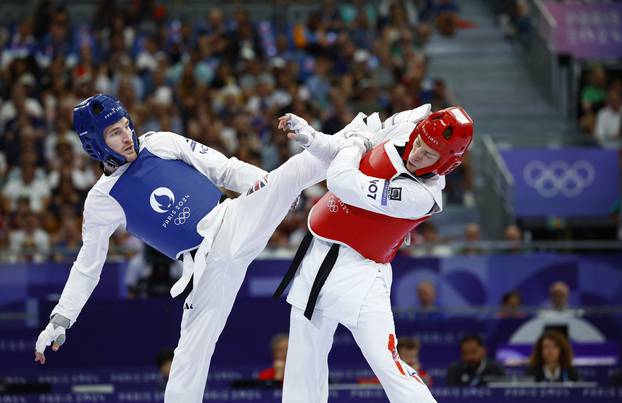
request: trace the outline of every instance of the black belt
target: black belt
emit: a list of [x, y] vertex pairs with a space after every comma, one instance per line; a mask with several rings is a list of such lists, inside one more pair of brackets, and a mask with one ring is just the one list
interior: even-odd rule
[[[185, 300], [193, 289], [193, 273], [188, 283], [184, 289], [175, 299], [180, 299]], [[190, 253], [193, 261], [198, 250], [198, 247], [188, 252]], [[183, 262], [183, 253], [179, 258], [179, 260]]]
[[[304, 313], [305, 317], [310, 320], [312, 316], [319, 294], [331, 271], [334, 266], [338, 256], [339, 250], [339, 244], [332, 244], [327, 254], [321, 264], [312, 286]], [[274, 293], [272, 298], [279, 298], [287, 287], [294, 277], [310, 245], [313, 238], [312, 232], [308, 231], [301, 243], [290, 266], [281, 282]]]
[[[185, 300], [192, 291], [193, 289], [193, 274], [192, 274], [190, 279], [184, 290], [176, 297], [174, 298], [178, 299], [182, 299]], [[195, 256], [199, 248], [200, 247], [196, 247], [196, 248], [190, 251], [188, 251], [191, 255], [193, 261], [195, 260]], [[222, 203], [224, 200], [228, 199], [227, 195], [226, 194], [222, 194], [219, 200], [218, 204]], [[179, 260], [183, 262], [183, 253], [179, 258]]]

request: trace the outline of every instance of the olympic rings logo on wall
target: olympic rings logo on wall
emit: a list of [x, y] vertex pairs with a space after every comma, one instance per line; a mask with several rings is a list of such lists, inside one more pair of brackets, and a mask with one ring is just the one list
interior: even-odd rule
[[190, 208], [185, 206], [174, 220], [175, 225], [183, 225], [187, 220], [190, 216]]
[[551, 162], [548, 166], [545, 162], [538, 160], [533, 160], [526, 164], [523, 170], [523, 177], [527, 185], [534, 188], [542, 197], [550, 198], [560, 194], [570, 198], [577, 197], [587, 188], [592, 184], [595, 178], [596, 174], [594, 166], [589, 162], [585, 160], [578, 160], [571, 164], [565, 161], [558, 160]]

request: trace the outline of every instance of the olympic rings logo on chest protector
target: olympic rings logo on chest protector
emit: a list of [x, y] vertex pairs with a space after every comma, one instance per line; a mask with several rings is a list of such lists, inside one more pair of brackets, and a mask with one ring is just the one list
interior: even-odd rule
[[534, 188], [542, 197], [549, 198], [556, 196], [560, 193], [565, 196], [571, 198], [578, 196], [593, 183], [596, 175], [595, 169], [591, 163], [585, 160], [580, 160], [570, 164], [565, 161], [558, 160], [551, 162], [548, 166], [545, 162], [538, 160], [533, 160], [526, 164], [523, 170], [523, 177], [527, 185]]
[[327, 202], [327, 207], [330, 213], [335, 213], [337, 212], [339, 208], [335, 199], [334, 198], [330, 198]]
[[185, 223], [190, 216], [190, 211], [191, 211], [189, 207], [184, 207], [179, 213], [175, 219], [174, 220], [175, 225], [181, 225], [185, 224]]

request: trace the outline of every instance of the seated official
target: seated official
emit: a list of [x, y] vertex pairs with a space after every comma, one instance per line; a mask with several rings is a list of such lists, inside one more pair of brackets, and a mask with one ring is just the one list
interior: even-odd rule
[[540, 336], [535, 345], [530, 360], [530, 366], [527, 370], [527, 375], [533, 376], [536, 382], [575, 382], [580, 380], [579, 375], [572, 365], [572, 361], [573, 353], [572, 348], [565, 336], [558, 332], [552, 331], [547, 331]]
[[448, 386], [486, 386], [491, 377], [497, 377], [505, 375], [505, 371], [501, 364], [487, 358], [487, 350], [480, 336], [476, 335], [467, 335], [462, 338], [460, 342], [461, 360], [451, 365], [448, 370], [446, 381]]

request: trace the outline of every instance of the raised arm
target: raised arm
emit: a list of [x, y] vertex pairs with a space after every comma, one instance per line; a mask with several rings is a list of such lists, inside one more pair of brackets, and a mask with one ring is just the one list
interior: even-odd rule
[[338, 132], [332, 135], [328, 135], [317, 130], [308, 124], [305, 119], [289, 113], [279, 118], [279, 128], [291, 130], [288, 137], [297, 141], [312, 154], [318, 158], [328, 162], [332, 161], [340, 150], [350, 143], [349, 139], [354, 136], [361, 136], [367, 138], [372, 145], [376, 145], [402, 133], [401, 129], [407, 126], [411, 131], [415, 124], [429, 115], [431, 110], [430, 104], [426, 104], [417, 108], [397, 113], [382, 122], [377, 112], [367, 116], [360, 112], [351, 122]]
[[170, 132], [159, 132], [144, 136], [146, 147], [160, 157], [167, 159], [176, 159], [181, 160], [192, 166], [207, 177], [217, 186], [239, 193], [246, 192], [250, 186], [267, 175], [266, 171], [255, 166], [239, 160], [234, 157], [228, 158], [218, 151], [195, 141]]

